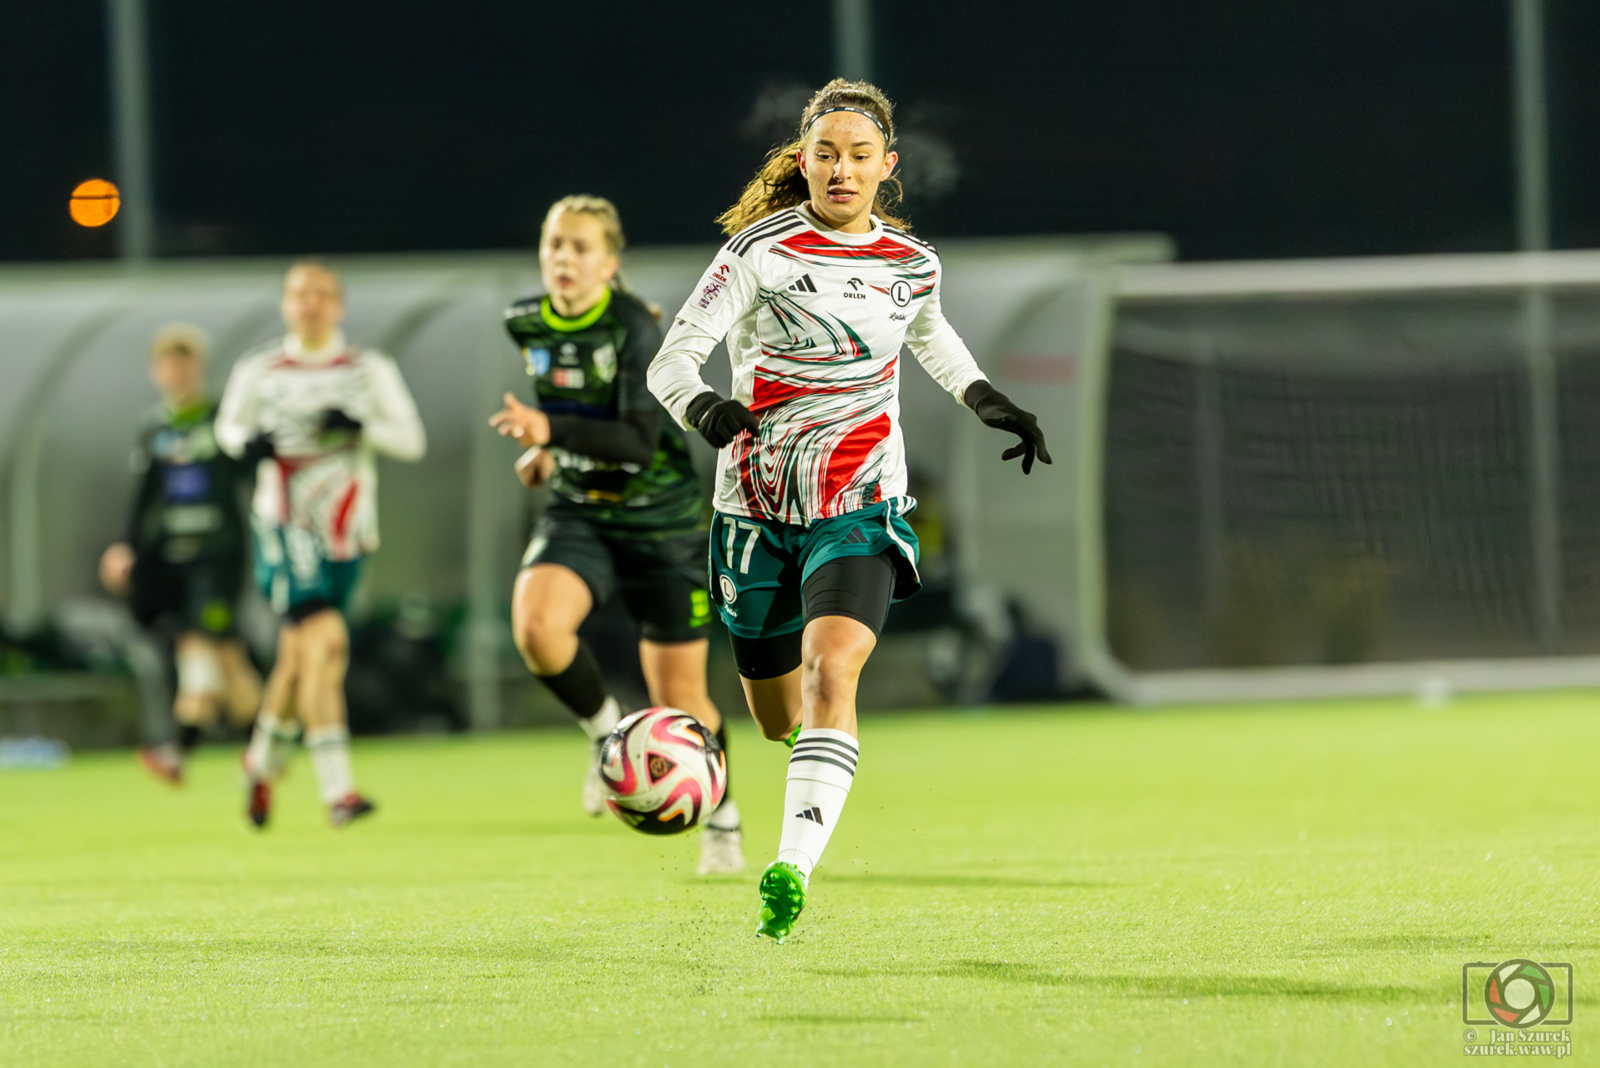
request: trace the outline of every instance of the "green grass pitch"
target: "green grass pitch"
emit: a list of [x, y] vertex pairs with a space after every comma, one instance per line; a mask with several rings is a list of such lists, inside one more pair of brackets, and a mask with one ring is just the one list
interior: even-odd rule
[[577, 731], [357, 743], [357, 777], [382, 805], [376, 817], [339, 833], [324, 826], [303, 756], [294, 765], [269, 832], [248, 833], [238, 810], [236, 751], [205, 752], [181, 793], [146, 781], [127, 753], [81, 755], [66, 770], [0, 773], [0, 1063], [10, 1066], [606, 1065], [621, 1066], [1454, 1064], [1462, 1062], [1461, 964], [1523, 956], [1576, 964], [1573, 1056], [1600, 1062], [1596, 912], [1600, 891], [1600, 693], [1466, 698], [1435, 712], [1401, 700], [1138, 712], [1091, 708], [867, 718], [856, 787], [795, 935], [782, 947], [755, 939], [755, 876], [775, 851], [786, 751], [740, 728], [731, 745], [752, 870], [733, 880], [695, 877], [696, 838], [649, 839], [578, 809], [583, 741]]

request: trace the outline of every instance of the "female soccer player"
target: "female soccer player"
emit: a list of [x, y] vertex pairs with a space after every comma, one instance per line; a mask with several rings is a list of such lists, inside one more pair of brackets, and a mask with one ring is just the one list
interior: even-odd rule
[[[908, 234], [880, 196], [897, 162], [891, 104], [876, 86], [837, 79], [818, 92], [803, 111], [797, 140], [775, 151], [720, 223], [731, 235], [678, 315], [649, 371], [649, 387], [681, 425], [698, 430], [720, 453], [710, 551], [720, 614], [728, 627], [751, 711], [768, 739], [793, 737], [778, 857], [760, 877], [760, 934], [782, 941], [804, 907], [807, 883], [842, 813], [858, 758], [855, 698], [858, 679], [891, 605], [918, 590], [917, 541], [904, 517], [911, 509], [898, 408], [900, 348], [905, 344], [935, 379], [986, 423], [1021, 438], [1001, 458], [1021, 457], [1024, 474], [1050, 458], [1034, 418], [992, 387], [940, 310], [941, 267], [934, 248]], [[703, 383], [698, 369], [725, 336], [733, 368], [733, 399], [723, 399]]]
[[415, 404], [393, 360], [379, 352], [351, 347], [339, 327], [345, 311], [342, 282], [328, 266], [308, 260], [291, 266], [285, 277], [280, 309], [289, 332], [284, 338], [240, 359], [230, 375], [216, 422], [218, 442], [232, 455], [258, 461], [254, 517], [257, 584], [283, 619], [276, 658], [245, 760], [248, 819], [259, 828], [269, 821], [271, 785], [282, 775], [299, 722], [330, 823], [339, 828], [375, 809], [356, 789], [350, 764], [344, 682], [348, 661], [348, 633], [342, 613], [355, 584], [363, 557], [378, 547], [375, 452], [411, 462], [423, 457], [427, 440]]
[[[708, 696], [705, 675], [711, 610], [706, 577], [702, 500], [685, 440], [646, 387], [646, 373], [661, 341], [655, 314], [616, 283], [624, 239], [618, 212], [608, 200], [572, 195], [551, 206], [541, 230], [540, 265], [547, 294], [515, 303], [506, 312], [506, 328], [523, 353], [538, 407], [525, 406], [509, 393], [489, 423], [531, 449], [517, 468], [528, 486], [549, 484], [555, 497], [533, 534], [514, 588], [513, 629], [516, 644], [530, 670], [573, 712], [593, 745], [581, 801], [594, 816], [605, 810], [598, 765], [599, 745], [617, 723], [621, 710], [607, 691], [595, 656], [576, 632], [590, 611], [617, 591], [641, 630], [640, 659], [652, 703], [688, 711], [727, 744], [719, 712]], [[729, 795], [709, 818], [702, 839], [701, 875], [743, 869], [738, 807]]]
[[141, 430], [132, 460], [141, 480], [124, 539], [104, 550], [99, 573], [108, 592], [129, 598], [134, 617], [146, 628], [170, 622], [176, 630], [177, 693], [172, 711], [178, 724], [177, 741], [143, 747], [139, 754], [148, 771], [174, 784], [181, 783], [184, 763], [206, 727], [214, 726], [223, 710], [234, 726], [248, 727], [260, 700], [260, 680], [235, 629], [235, 608], [240, 592], [246, 537], [239, 499], [240, 485], [249, 477], [243, 466], [219, 449], [214, 432], [215, 405], [205, 394], [207, 337], [199, 327], [175, 321], [158, 329], [151, 343], [150, 377], [163, 399]]

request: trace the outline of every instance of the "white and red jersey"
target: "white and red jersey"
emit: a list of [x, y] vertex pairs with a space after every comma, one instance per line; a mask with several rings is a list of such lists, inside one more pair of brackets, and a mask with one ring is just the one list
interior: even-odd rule
[[945, 389], [960, 399], [969, 385], [985, 377], [940, 310], [941, 264], [933, 247], [874, 218], [869, 233], [855, 234], [822, 228], [804, 205], [773, 214], [726, 242], [678, 314], [649, 370], [648, 386], [681, 424], [690, 401], [708, 390], [698, 371], [716, 343], [726, 337], [733, 373], [733, 395], [760, 418], [760, 437], [741, 436], [719, 455], [715, 508], [724, 513], [800, 525], [906, 496], [907, 474], [899, 417], [900, 350], [904, 344]]
[[[215, 432], [219, 445], [231, 455], [241, 456], [250, 440], [263, 433], [271, 436], [276, 456], [259, 464], [253, 509], [257, 522], [309, 531], [326, 560], [349, 560], [378, 548], [375, 451], [403, 460], [419, 460], [426, 449], [425, 433], [413, 400], [393, 360], [377, 351], [349, 348], [342, 334], [337, 334], [319, 350], [307, 350], [294, 335], [241, 358], [231, 372], [216, 418]], [[320, 430], [324, 414], [336, 409], [363, 424], [359, 436]]]

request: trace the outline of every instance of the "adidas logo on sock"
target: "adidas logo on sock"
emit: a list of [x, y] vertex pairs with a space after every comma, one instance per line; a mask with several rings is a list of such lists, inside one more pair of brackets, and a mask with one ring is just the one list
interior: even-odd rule
[[788, 291], [794, 292], [813, 293], [817, 291], [808, 274], [803, 276], [798, 280], [786, 287]]
[[796, 814], [794, 818], [805, 819], [815, 822], [820, 826], [825, 826], [822, 814], [819, 808], [812, 806], [801, 812]]

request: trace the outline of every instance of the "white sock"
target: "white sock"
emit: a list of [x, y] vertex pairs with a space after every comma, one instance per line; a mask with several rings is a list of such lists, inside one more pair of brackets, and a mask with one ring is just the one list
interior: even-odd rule
[[732, 798], [726, 798], [709, 818], [706, 825], [710, 828], [725, 831], [740, 830], [740, 815], [737, 804]]
[[597, 744], [604, 740], [621, 720], [620, 707], [614, 697], [608, 696], [598, 712], [587, 718], [579, 718], [577, 722], [592, 742]]
[[318, 783], [320, 796], [325, 804], [335, 804], [355, 792], [349, 753], [349, 733], [342, 725], [312, 729], [306, 732], [306, 744]]
[[820, 859], [842, 813], [853, 779], [859, 753], [858, 742], [847, 733], [835, 729], [818, 728], [800, 731], [790, 759], [785, 796], [785, 814], [777, 859], [795, 865], [807, 880]]
[[298, 735], [297, 725], [292, 722], [286, 724], [269, 714], [263, 713], [258, 716], [245, 757], [245, 766], [249, 774], [269, 782], [274, 782], [281, 777]]

